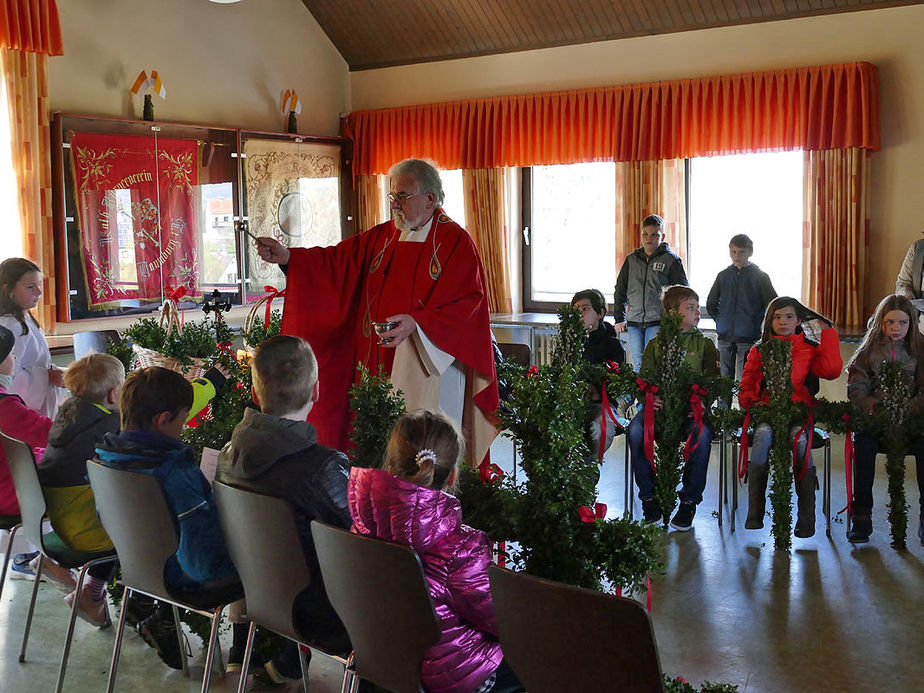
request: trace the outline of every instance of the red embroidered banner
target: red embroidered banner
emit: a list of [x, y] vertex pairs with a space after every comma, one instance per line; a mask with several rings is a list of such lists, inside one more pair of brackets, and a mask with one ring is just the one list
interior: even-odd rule
[[123, 300], [162, 301], [164, 287], [185, 288], [189, 294], [198, 294], [200, 279], [196, 190], [198, 182], [197, 141], [146, 137], [75, 133], [71, 141], [71, 154], [77, 198], [81, 252], [89, 306], [97, 310], [109, 308]]

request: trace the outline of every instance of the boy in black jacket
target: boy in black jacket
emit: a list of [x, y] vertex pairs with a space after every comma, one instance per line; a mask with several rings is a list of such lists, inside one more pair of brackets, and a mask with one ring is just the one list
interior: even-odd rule
[[[622, 365], [625, 360], [625, 353], [614, 327], [603, 319], [606, 313], [606, 302], [602, 292], [596, 289], [588, 289], [578, 292], [572, 297], [571, 306], [580, 312], [587, 337], [581, 357], [586, 361], [597, 364], [612, 362]], [[594, 387], [587, 404], [588, 429], [587, 434], [588, 446], [595, 457], [599, 455], [603, 436], [602, 423], [602, 399], [599, 390]], [[616, 434], [616, 425], [608, 419], [603, 447], [604, 452], [609, 448]]]
[[[311, 520], [316, 520], [346, 529], [352, 525], [347, 498], [348, 462], [344, 454], [317, 443], [317, 431], [305, 419], [318, 397], [318, 370], [316, 358], [306, 340], [292, 336], [278, 336], [267, 340], [258, 347], [252, 360], [253, 400], [263, 411], [247, 410], [219, 457], [218, 478], [222, 481], [288, 500], [295, 513], [300, 542], [312, 575], [318, 577], [296, 600], [294, 611], [295, 624], [306, 638], [326, 649], [348, 653], [351, 646], [344, 627], [327, 598], [310, 529]], [[267, 675], [276, 683], [298, 680], [300, 676], [297, 645], [287, 640], [282, 653], [265, 666]], [[248, 626], [244, 623], [235, 623], [232, 651], [229, 657], [229, 667], [241, 664]]]
[[728, 376], [740, 380], [746, 358], [751, 347], [761, 337], [764, 314], [768, 305], [777, 295], [768, 275], [750, 261], [753, 251], [753, 242], [746, 234], [737, 234], [730, 239], [729, 252], [732, 264], [718, 274], [707, 298], [707, 309], [709, 316], [715, 320], [722, 376]]

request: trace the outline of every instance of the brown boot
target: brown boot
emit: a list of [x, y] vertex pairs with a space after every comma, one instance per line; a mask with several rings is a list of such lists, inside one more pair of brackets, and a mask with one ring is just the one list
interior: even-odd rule
[[810, 467], [802, 479], [795, 478], [795, 484], [798, 501], [798, 509], [797, 520], [794, 535], [799, 538], [806, 538], [815, 535], [815, 505], [816, 473], [814, 467]]
[[764, 527], [763, 521], [766, 507], [766, 492], [768, 476], [768, 469], [766, 464], [761, 465], [748, 463], [748, 512], [745, 524], [745, 529], [759, 529]]

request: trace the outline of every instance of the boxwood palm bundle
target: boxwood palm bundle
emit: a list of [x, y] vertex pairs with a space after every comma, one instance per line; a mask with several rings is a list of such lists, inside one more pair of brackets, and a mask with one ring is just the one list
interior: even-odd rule
[[494, 465], [482, 465], [481, 469], [464, 471], [460, 492], [466, 522], [487, 532], [494, 540], [512, 542], [509, 555], [515, 566], [535, 575], [583, 587], [602, 589], [606, 580], [610, 589], [634, 589], [642, 587], [649, 571], [660, 569], [655, 541], [657, 530], [621, 519], [604, 520], [605, 508], [595, 503], [596, 463], [584, 440], [586, 381], [581, 378], [580, 353], [584, 337], [579, 313], [566, 307], [560, 311], [560, 329], [550, 364], [528, 369], [510, 365], [503, 367], [513, 390], [507, 410], [501, 413], [501, 423], [518, 445], [526, 480], [515, 484]]

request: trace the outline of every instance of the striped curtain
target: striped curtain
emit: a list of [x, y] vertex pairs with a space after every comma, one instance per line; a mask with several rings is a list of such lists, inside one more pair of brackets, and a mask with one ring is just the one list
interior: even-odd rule
[[46, 55], [3, 47], [0, 51], [0, 72], [5, 80], [8, 97], [12, 156], [18, 191], [23, 256], [35, 262], [46, 276], [42, 300], [33, 312], [46, 332], [53, 332], [56, 324], [56, 274], [51, 202], [50, 134]]
[[670, 159], [659, 161], [623, 162], [616, 163], [616, 261], [617, 273], [627, 255], [640, 246], [641, 221], [650, 214], [658, 214], [665, 219], [665, 238], [672, 250], [686, 260], [687, 240], [685, 208], [684, 159]]
[[388, 219], [388, 215], [383, 200], [383, 188], [385, 176], [374, 174], [364, 174], [355, 177], [356, 210], [357, 210], [356, 233], [360, 233]]
[[512, 299], [507, 246], [505, 169], [463, 169], [463, 189], [465, 209], [466, 227], [480, 253], [485, 272], [490, 312], [510, 312], [512, 308]]
[[858, 148], [806, 151], [804, 157], [803, 302], [841, 326], [864, 328], [868, 312], [863, 303], [865, 293], [870, 231], [870, 151]]

